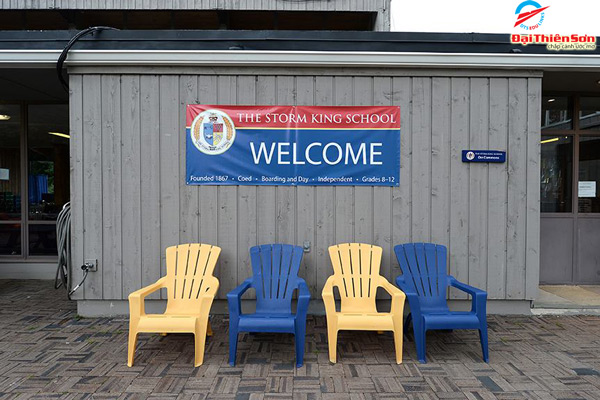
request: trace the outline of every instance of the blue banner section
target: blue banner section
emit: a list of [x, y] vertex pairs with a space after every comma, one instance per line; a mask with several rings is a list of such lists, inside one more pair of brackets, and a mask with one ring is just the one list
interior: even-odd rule
[[504, 163], [506, 160], [506, 152], [502, 151], [486, 150], [462, 150], [462, 162], [472, 162], [495, 163]]
[[[217, 154], [209, 154], [205, 151], [201, 151], [194, 143], [190, 128], [186, 128], [187, 144], [187, 184], [192, 185], [345, 185], [368, 186], [399, 186], [400, 170], [400, 129], [351, 129], [347, 130], [329, 129], [286, 129], [236, 128], [235, 137], [228, 148]], [[218, 126], [210, 132], [202, 131], [206, 141], [215, 139], [214, 132], [218, 132], [222, 127]]]

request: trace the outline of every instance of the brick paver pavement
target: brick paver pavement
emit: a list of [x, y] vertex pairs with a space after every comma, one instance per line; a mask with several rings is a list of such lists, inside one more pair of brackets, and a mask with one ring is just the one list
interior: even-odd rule
[[77, 318], [75, 303], [64, 301], [64, 292], [54, 291], [49, 281], [0, 281], [0, 399], [299, 399], [564, 399], [600, 399], [600, 318], [595, 316], [535, 317], [489, 316], [490, 364], [482, 363], [477, 333], [473, 331], [433, 332], [428, 335], [428, 364], [418, 364], [411, 335], [405, 339], [403, 364], [395, 365], [392, 335], [373, 332], [342, 332], [339, 339], [338, 363], [334, 365], [328, 362], [325, 321], [323, 317], [310, 317], [308, 322], [305, 365], [297, 370], [294, 366], [293, 336], [281, 334], [241, 334], [236, 368], [227, 364], [228, 342], [226, 317], [213, 316], [214, 337], [208, 338], [204, 366], [193, 368], [193, 340], [191, 335], [141, 335], [134, 367], [126, 367], [127, 318]]

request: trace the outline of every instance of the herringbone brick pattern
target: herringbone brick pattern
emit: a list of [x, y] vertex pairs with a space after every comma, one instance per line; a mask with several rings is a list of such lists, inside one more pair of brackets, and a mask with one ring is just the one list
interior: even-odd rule
[[242, 335], [240, 339], [237, 367], [227, 365], [227, 319], [221, 316], [213, 317], [214, 336], [208, 339], [204, 366], [193, 368], [193, 344], [191, 335], [141, 335], [134, 368], [126, 367], [127, 318], [79, 319], [76, 314], [75, 304], [65, 301], [63, 292], [55, 292], [48, 281], [0, 281], [0, 399], [303, 399], [366, 399], [600, 399], [600, 318], [591, 316], [547, 317], [489, 317], [491, 364], [482, 363], [477, 333], [471, 331], [433, 332], [428, 335], [428, 364], [418, 364], [411, 335], [405, 340], [403, 365], [395, 365], [392, 335], [370, 332], [343, 332], [339, 339], [339, 362], [333, 365], [328, 362], [325, 321], [323, 317], [309, 318], [305, 362], [301, 369], [294, 368], [293, 336], [288, 335], [262, 334]]

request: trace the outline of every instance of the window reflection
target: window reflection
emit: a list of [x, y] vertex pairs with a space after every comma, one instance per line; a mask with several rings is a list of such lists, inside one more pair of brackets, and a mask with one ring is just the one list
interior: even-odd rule
[[20, 121], [21, 117], [20, 110], [18, 105], [4, 105], [0, 104], [0, 220], [20, 220], [21, 216], [21, 171], [20, 164], [21, 160], [20, 155]]
[[30, 105], [28, 116], [28, 188], [29, 220], [55, 220], [63, 205], [69, 201], [69, 140], [68, 105], [58, 104], [60, 105]]
[[572, 121], [572, 106], [570, 97], [564, 96], [542, 96], [542, 113], [541, 124], [542, 130], [568, 130], [573, 128]]
[[572, 212], [572, 179], [573, 157], [573, 141], [571, 136], [542, 136], [541, 145], [541, 212]]
[[0, 224], [0, 255], [21, 255], [21, 224], [14, 224]]
[[600, 212], [600, 197], [598, 191], [600, 188], [600, 137], [585, 137], [581, 136], [579, 148], [579, 171], [578, 194], [578, 211], [581, 213], [596, 213]]
[[593, 129], [597, 130], [600, 129], [600, 97], [581, 97], [580, 100], [579, 125], [580, 129]]
[[29, 255], [34, 255], [49, 256], [57, 254], [56, 225], [54, 224], [38, 224], [34, 225], [29, 225]]

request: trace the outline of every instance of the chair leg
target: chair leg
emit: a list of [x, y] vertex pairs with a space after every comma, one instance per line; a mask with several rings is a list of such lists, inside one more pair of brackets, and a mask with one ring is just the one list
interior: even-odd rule
[[417, 322], [413, 320], [413, 326], [414, 338], [416, 346], [417, 352], [417, 356], [420, 363], [426, 363], [426, 332], [425, 328], [421, 322]]
[[229, 335], [229, 363], [231, 366], [235, 366], [238, 338], [238, 334], [237, 323], [234, 327], [230, 322]]
[[209, 318], [207, 325], [207, 336], [211, 337], [212, 335], [213, 337], [213, 332], [212, 327], [210, 321], [210, 319]]
[[131, 329], [129, 330], [128, 349], [128, 359], [127, 363], [128, 367], [132, 367], [133, 366], [134, 356], [137, 338], [138, 334], [137, 331]]
[[402, 364], [403, 337], [404, 333], [402, 326], [402, 316], [400, 316], [398, 321], [394, 323], [394, 339], [396, 356], [396, 360], [397, 364]]
[[487, 322], [488, 321], [483, 321], [480, 326], [479, 333], [482, 350], [483, 356], [483, 360], [487, 363], [489, 362], [488, 343]]
[[196, 330], [194, 334], [195, 344], [195, 359], [194, 366], [197, 367], [201, 366], [203, 363], [204, 354], [206, 338], [207, 328], [207, 324], [206, 320], [202, 321], [198, 321], [196, 326]]
[[333, 327], [328, 322], [328, 333], [329, 355], [329, 359], [331, 363], [336, 363], [336, 359], [337, 341], [338, 332], [337, 327]]
[[300, 321], [296, 324], [295, 331], [295, 339], [296, 361], [296, 367], [298, 368], [302, 367], [303, 363], [303, 359], [305, 346], [305, 333], [306, 327], [302, 322], [304, 321]]

